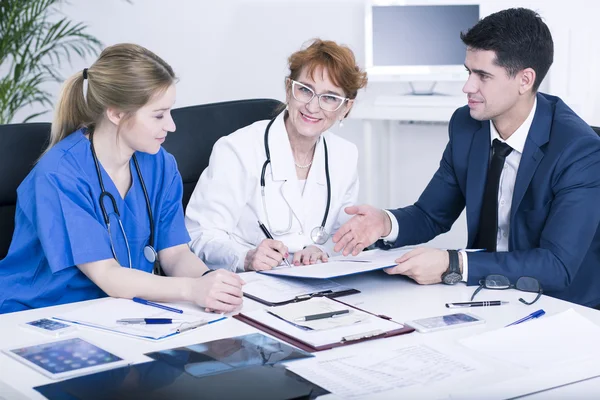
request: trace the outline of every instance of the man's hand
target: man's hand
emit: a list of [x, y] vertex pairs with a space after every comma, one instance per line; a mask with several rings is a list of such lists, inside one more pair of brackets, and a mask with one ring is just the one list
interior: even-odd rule
[[346, 207], [344, 211], [349, 215], [354, 215], [352, 218], [340, 227], [333, 237], [335, 245], [334, 250], [336, 252], [343, 250], [343, 255], [346, 256], [351, 253], [354, 256], [358, 255], [362, 250], [382, 237], [389, 235], [391, 228], [391, 221], [385, 211], [368, 205]]
[[394, 262], [398, 264], [394, 267], [386, 269], [385, 272], [389, 274], [398, 274], [406, 276], [412, 279], [419, 284], [433, 284], [441, 282], [441, 275], [449, 268], [449, 255], [447, 251], [433, 248], [429, 248], [419, 247], [405, 254]]

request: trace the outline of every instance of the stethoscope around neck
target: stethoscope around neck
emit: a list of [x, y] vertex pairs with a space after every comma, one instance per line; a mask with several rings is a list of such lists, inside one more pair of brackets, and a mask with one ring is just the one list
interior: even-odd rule
[[[94, 163], [101, 191], [99, 198], [100, 207], [102, 212], [103, 218], [107, 227], [112, 253], [115, 260], [119, 262], [116, 252], [111, 233], [111, 229], [110, 214], [107, 212], [104, 200], [108, 198], [112, 204], [113, 212], [116, 216], [117, 221], [125, 242], [128, 258], [128, 267], [132, 269], [132, 260], [130, 247], [121, 219], [119, 210], [115, 199], [113, 195], [105, 189], [99, 163], [93, 142], [93, 132], [89, 132], [89, 137]], [[148, 262], [153, 263], [153, 273], [159, 275], [163, 275], [162, 271], [158, 262], [157, 252], [153, 246], [154, 242], [154, 223], [151, 206], [148, 194], [141, 172], [135, 153], [132, 157], [142, 190], [144, 195], [150, 226], [150, 234], [148, 244], [144, 247], [143, 252], [145, 258]]]
[[[311, 232], [311, 238], [314, 244], [322, 245], [325, 244], [329, 238], [329, 234], [325, 230], [327, 220], [330, 207], [331, 197], [331, 190], [329, 169], [328, 160], [328, 151], [326, 142], [324, 136], [323, 138], [325, 165], [325, 169], [327, 188], [327, 200], [324, 215], [320, 226], [313, 228]], [[272, 125], [278, 116], [275, 116], [268, 124], [265, 130], [264, 137], [264, 146], [266, 155], [266, 159], [262, 167], [260, 182], [261, 190], [261, 195], [266, 221], [272, 233], [280, 235], [287, 233], [291, 230], [292, 224], [292, 213], [290, 212], [288, 227], [285, 231], [273, 231], [268, 215], [265, 197], [265, 175], [267, 166], [271, 163], [270, 152], [268, 140], [270, 129]]]

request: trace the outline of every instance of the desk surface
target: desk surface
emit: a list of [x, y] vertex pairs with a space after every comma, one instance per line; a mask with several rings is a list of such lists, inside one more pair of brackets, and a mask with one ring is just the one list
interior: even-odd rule
[[[475, 288], [460, 284], [453, 286], [440, 285], [420, 286], [405, 277], [389, 276], [379, 270], [374, 272], [336, 279], [339, 283], [360, 289], [362, 293], [344, 297], [343, 301], [380, 314], [385, 314], [400, 322], [459, 311], [445, 308], [445, 302], [468, 301]], [[511, 290], [500, 291], [482, 290], [478, 296], [478, 300], [508, 300], [511, 304], [497, 307], [477, 308], [469, 311], [487, 320], [483, 325], [424, 334], [416, 332], [406, 335], [363, 343], [331, 350], [331, 352], [347, 352], [351, 355], [357, 346], [372, 346], [376, 348], [454, 341], [458, 339], [501, 327], [541, 308], [551, 315], [573, 308], [583, 316], [600, 325], [600, 312], [595, 310], [544, 296], [531, 308], [522, 304], [517, 299], [528, 294]], [[203, 327], [185, 335], [157, 343], [111, 334], [89, 329], [79, 329], [79, 336], [89, 339], [134, 363], [149, 361], [144, 353], [255, 332], [254, 328], [229, 317], [227, 320]], [[80, 306], [81, 302], [67, 305], [0, 315], [0, 342], [3, 348], [43, 341], [44, 336], [19, 327], [20, 323], [44, 317], [50, 317]], [[0, 353], [0, 379], [27, 398], [36, 399], [44, 398], [32, 387], [50, 383], [51, 380], [5, 355]], [[600, 377], [527, 397], [529, 398], [580, 398], [600, 393]], [[264, 306], [249, 299], [244, 299], [243, 311], [250, 311]], [[10, 396], [10, 389], [3, 389], [0, 381], [0, 398]]]

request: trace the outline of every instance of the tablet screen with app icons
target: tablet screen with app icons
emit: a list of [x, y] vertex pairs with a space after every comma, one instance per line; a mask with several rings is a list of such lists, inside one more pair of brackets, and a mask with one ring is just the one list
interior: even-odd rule
[[126, 362], [121, 358], [83, 339], [76, 337], [53, 342], [44, 343], [5, 351], [10, 355], [52, 378], [61, 378], [67, 376], [79, 375], [81, 373], [96, 371], [123, 365]]

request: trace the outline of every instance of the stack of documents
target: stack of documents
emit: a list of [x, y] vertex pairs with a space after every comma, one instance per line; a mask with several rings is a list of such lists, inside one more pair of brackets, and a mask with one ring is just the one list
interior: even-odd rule
[[360, 253], [357, 257], [347, 256], [341, 256], [331, 257], [327, 263], [323, 263], [294, 267], [280, 267], [270, 270], [259, 272], [261, 273], [276, 276], [284, 276], [300, 278], [327, 279], [387, 268], [396, 265], [395, 260], [414, 248], [400, 248], [402, 249], [384, 250], [379, 249]]
[[[504, 365], [511, 366], [505, 369], [516, 371], [521, 371], [518, 377], [512, 377], [507, 380], [499, 380], [497, 375], [488, 380], [481, 380], [480, 385], [485, 388], [486, 399], [500, 399], [511, 398], [545, 390], [594, 377], [600, 376], [600, 349], [597, 342], [600, 337], [600, 327], [572, 309], [563, 312], [466, 338], [458, 342], [482, 356], [499, 361]], [[474, 399], [480, 398], [482, 392], [464, 387], [462, 391], [456, 391], [455, 398]]]
[[[89, 305], [81, 307], [73, 311], [53, 317], [54, 319], [74, 324], [81, 325], [114, 333], [150, 340], [159, 340], [168, 338], [190, 330], [225, 318], [223, 315], [203, 312], [198, 307], [191, 304], [168, 304], [183, 311], [181, 314], [163, 310], [150, 306], [137, 303], [127, 299], [108, 298], [96, 301]], [[118, 320], [132, 318], [170, 318], [178, 321], [171, 324], [125, 325], [116, 322]]]

